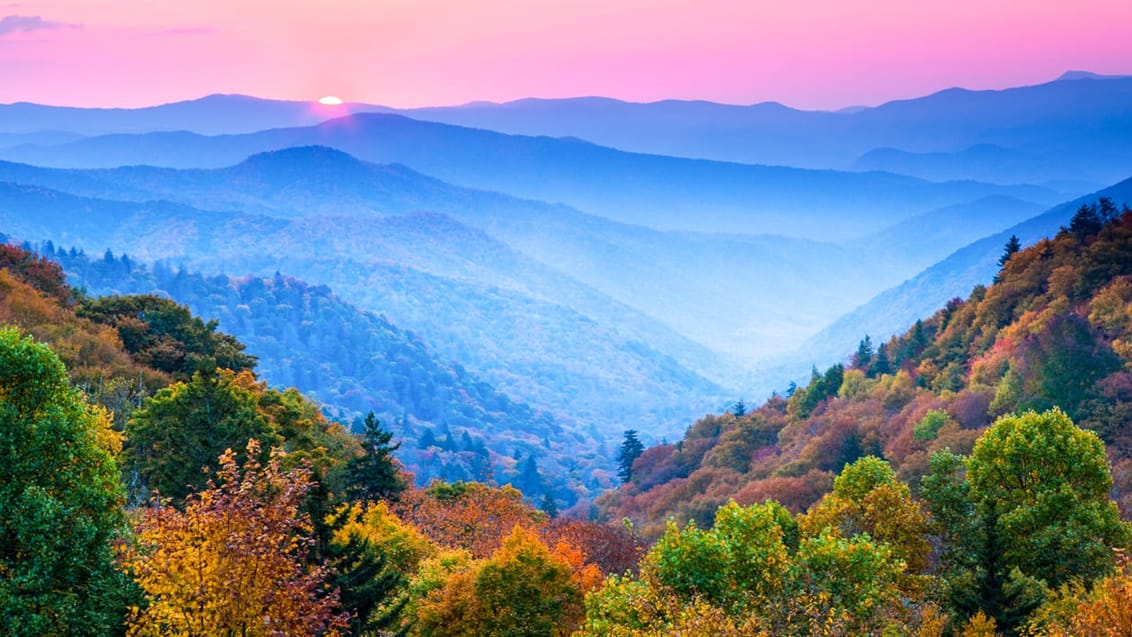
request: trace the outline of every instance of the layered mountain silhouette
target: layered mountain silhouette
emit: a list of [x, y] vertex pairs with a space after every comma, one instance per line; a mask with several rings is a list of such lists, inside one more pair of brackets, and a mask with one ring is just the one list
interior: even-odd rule
[[862, 173], [752, 165], [631, 153], [576, 140], [511, 135], [416, 120], [389, 114], [360, 114], [311, 127], [278, 129], [243, 135], [204, 136], [183, 132], [98, 136], [56, 146], [22, 147], [0, 151], [0, 158], [46, 166], [77, 168], [103, 168], [141, 164], [179, 168], [218, 168], [235, 164], [252, 154], [296, 146], [321, 145], [339, 149], [365, 161], [400, 164], [454, 184], [569, 205], [613, 220], [655, 228], [740, 233], [770, 233], [825, 239], [864, 235], [920, 212], [998, 194], [1049, 205], [1066, 197], [1065, 193], [1034, 185], [1005, 186], [968, 181], [937, 183], [886, 173]]

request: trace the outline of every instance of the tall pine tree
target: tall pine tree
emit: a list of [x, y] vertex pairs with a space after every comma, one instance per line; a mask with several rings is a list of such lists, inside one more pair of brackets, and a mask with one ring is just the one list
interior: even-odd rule
[[626, 483], [630, 481], [632, 476], [632, 467], [634, 460], [643, 453], [644, 448], [637, 435], [637, 431], [631, 429], [624, 432], [625, 438], [620, 448], [617, 459], [619, 466], [618, 475], [622, 482]]
[[347, 463], [346, 472], [348, 483], [347, 496], [350, 500], [359, 501], [395, 500], [407, 486], [400, 474], [399, 465], [392, 454], [400, 447], [400, 443], [391, 444], [393, 434], [383, 429], [379, 420], [371, 411], [366, 417], [364, 423], [363, 454], [352, 459]]

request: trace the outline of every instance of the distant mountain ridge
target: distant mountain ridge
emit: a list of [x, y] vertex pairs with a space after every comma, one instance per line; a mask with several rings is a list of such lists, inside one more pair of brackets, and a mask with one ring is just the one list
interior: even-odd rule
[[[833, 112], [795, 110], [774, 102], [743, 106], [673, 100], [639, 104], [601, 98], [550, 100], [529, 99], [501, 104], [473, 104], [457, 107], [426, 108], [397, 111], [415, 118], [528, 135], [571, 136], [630, 151], [748, 163], [843, 169], [851, 168], [880, 169], [937, 179], [974, 179], [1004, 183], [1037, 183], [1075, 179], [1098, 185], [1115, 181], [1132, 171], [1132, 77], [1069, 72], [1052, 82], [997, 90], [947, 89], [925, 96]], [[887, 148], [914, 155], [933, 154], [944, 156], [985, 145], [994, 145], [1032, 159], [1000, 168], [989, 162], [964, 167], [958, 156], [946, 177], [920, 171], [906, 171], [900, 163], [871, 164], [865, 158], [878, 149]]]
[[396, 115], [367, 113], [334, 120], [312, 127], [269, 130], [245, 135], [203, 136], [182, 132], [94, 137], [63, 145], [0, 150], [0, 158], [44, 166], [102, 168], [143, 164], [179, 168], [220, 168], [233, 165], [253, 154], [296, 146], [326, 145], [374, 163], [399, 163], [449, 183], [551, 202], [559, 202], [618, 221], [655, 228], [754, 234], [771, 233], [821, 239], [861, 235], [921, 212], [997, 194], [1050, 204], [1065, 198], [1064, 194], [1034, 185], [1004, 186], [967, 181], [936, 183], [885, 173], [857, 173], [704, 161], [626, 152], [579, 141], [511, 135], [410, 119]]
[[[21, 145], [19, 159], [31, 160], [42, 148], [66, 142], [58, 137], [28, 138], [24, 144], [3, 143], [3, 135], [54, 130], [84, 135], [181, 131], [210, 135], [246, 133], [268, 129], [309, 126], [350, 113], [396, 113], [418, 119], [514, 134], [568, 138], [633, 152], [743, 163], [830, 169], [881, 169], [933, 179], [973, 179], [1003, 183], [1081, 184], [1081, 192], [1115, 181], [1132, 170], [1128, 113], [1132, 102], [1132, 76], [1102, 75], [1085, 71], [1068, 71], [1054, 81], [997, 90], [947, 89], [919, 97], [831, 111], [804, 111], [771, 102], [748, 105], [721, 104], [699, 100], [665, 100], [642, 104], [601, 97], [551, 99], [527, 98], [504, 103], [472, 102], [463, 105], [399, 109], [355, 102], [332, 108], [313, 102], [271, 100], [239, 95], [211, 95], [199, 99], [136, 109], [84, 109], [20, 103], [0, 106], [0, 147]], [[972, 149], [996, 146], [1018, 158], [1000, 166], [972, 153]], [[881, 151], [901, 153], [913, 162], [905, 166], [896, 156], [877, 156]]]
[[62, 130], [81, 135], [96, 135], [161, 131], [191, 131], [203, 134], [227, 134], [252, 132], [269, 128], [311, 125], [351, 112], [362, 112], [385, 109], [379, 106], [356, 104], [329, 107], [313, 101], [277, 100], [234, 94], [214, 94], [200, 98], [140, 108], [90, 108], [46, 105], [23, 102], [0, 105], [0, 133], [36, 133], [47, 130]]

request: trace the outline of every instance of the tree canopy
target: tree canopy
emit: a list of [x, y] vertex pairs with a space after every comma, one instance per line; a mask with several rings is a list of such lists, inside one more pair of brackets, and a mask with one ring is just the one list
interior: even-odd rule
[[114, 455], [120, 443], [106, 412], [87, 404], [81, 395], [70, 386], [62, 363], [47, 346], [36, 343], [13, 328], [2, 328], [0, 334], [0, 554], [0, 633], [16, 636], [77, 634], [102, 635], [118, 633], [124, 608], [115, 606], [117, 581], [109, 541], [124, 529], [123, 494]]

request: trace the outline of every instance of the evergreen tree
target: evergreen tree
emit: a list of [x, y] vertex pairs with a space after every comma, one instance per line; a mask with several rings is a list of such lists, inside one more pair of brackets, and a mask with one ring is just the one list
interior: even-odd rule
[[877, 347], [876, 354], [869, 369], [869, 377], [875, 377], [891, 373], [892, 369], [887, 350], [887, 345], [883, 343]]
[[729, 411], [736, 417], [742, 417], [747, 413], [748, 407], [744, 399], [741, 398], [730, 404], [727, 409]]
[[[381, 606], [406, 584], [405, 576], [389, 567], [388, 560], [380, 549], [359, 534], [351, 533], [346, 544], [334, 542], [329, 545], [327, 563], [332, 567], [334, 574], [329, 582], [340, 591], [339, 599], [342, 609], [351, 612], [349, 626], [351, 635], [357, 636], [374, 634], [393, 627], [408, 598], [402, 597], [390, 606]], [[404, 629], [395, 634], [404, 634]]]
[[1020, 251], [1021, 247], [1020, 241], [1016, 235], [1011, 235], [1004, 248], [1004, 250], [997, 263], [1000, 268], [1004, 267], [1013, 255]]
[[618, 475], [623, 483], [627, 483], [631, 480], [632, 474], [632, 467], [634, 460], [643, 453], [644, 449], [643, 445], [638, 438], [637, 431], [631, 429], [624, 432], [625, 438], [620, 448], [617, 459], [619, 466]]
[[[1079, 242], [1084, 242], [1087, 237], [1097, 234], [1103, 226], [1104, 221], [1096, 204], [1082, 204], [1072, 218], [1069, 226], [1067, 230], [1069, 234], [1073, 235]], [[1065, 227], [1061, 230], [1066, 231]]]
[[391, 444], [393, 434], [383, 429], [378, 418], [371, 412], [365, 417], [363, 439], [363, 454], [352, 459], [346, 464], [347, 488], [347, 497], [355, 501], [395, 500], [406, 487], [393, 453], [400, 447], [400, 443]]
[[853, 356], [852, 367], [863, 370], [868, 368], [873, 359], [874, 353], [873, 345], [870, 337], [867, 334], [859, 343], [858, 349]]
[[1002, 271], [1013, 255], [1020, 251], [1021, 247], [1020, 241], [1016, 235], [1011, 235], [1005, 246], [1002, 254], [997, 263], [1000, 271], [994, 276], [994, 282], [997, 283], [1001, 282]]
[[514, 481], [514, 486], [520, 490], [530, 501], [534, 500], [536, 494], [543, 490], [543, 481], [538, 469], [537, 462], [533, 455], [529, 455], [520, 463], [519, 472]]

